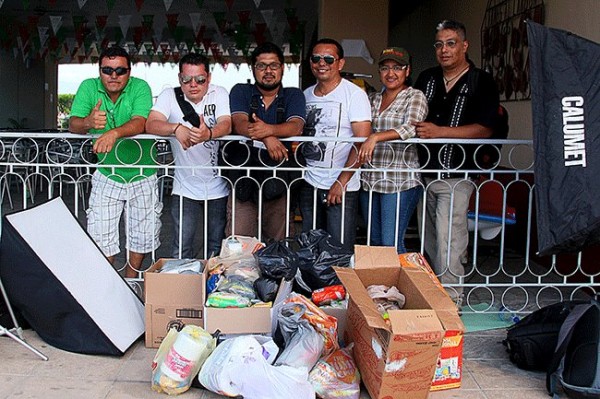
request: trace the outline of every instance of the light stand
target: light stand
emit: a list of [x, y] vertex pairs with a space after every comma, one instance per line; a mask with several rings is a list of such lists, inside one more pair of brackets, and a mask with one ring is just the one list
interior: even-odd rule
[[1, 325], [0, 326], [0, 336], [5, 335], [11, 338], [31, 351], [44, 360], [47, 361], [48, 357], [32, 346], [26, 342], [23, 336], [22, 329], [19, 325], [7, 295], [1, 279], [0, 280], [0, 290], [14, 325], [13, 329], [15, 333]]

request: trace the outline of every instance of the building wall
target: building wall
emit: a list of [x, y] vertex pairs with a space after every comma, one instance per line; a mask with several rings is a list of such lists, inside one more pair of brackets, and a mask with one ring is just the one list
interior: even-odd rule
[[[470, 45], [469, 56], [477, 66], [481, 66], [480, 32], [488, 0], [426, 0], [415, 11], [403, 18], [399, 24], [390, 28], [389, 43], [406, 47], [413, 56], [414, 79], [420, 71], [436, 64], [435, 56], [432, 44], [434, 40], [436, 23], [444, 19], [455, 19], [464, 23], [467, 28], [467, 34]], [[600, 18], [600, 0], [545, 0], [545, 26], [566, 30], [596, 42], [600, 42], [600, 33], [597, 22]], [[511, 129], [509, 135], [509, 139], [532, 139], [531, 101], [527, 100], [504, 102], [505, 106], [509, 112]]]
[[374, 77], [366, 80], [372, 85], [379, 87], [379, 82], [376, 62], [379, 54], [387, 45], [388, 39], [388, 0], [359, 1], [337, 0], [320, 0], [320, 6], [318, 32], [318, 38], [329, 37], [341, 42], [344, 39], [363, 39], [374, 61], [372, 65], [361, 58], [348, 57], [343, 71], [370, 74]]
[[13, 119], [20, 122], [25, 118], [24, 124], [25, 128], [32, 129], [41, 129], [45, 127], [45, 100], [47, 95], [45, 89], [45, 65], [42, 63], [35, 64], [27, 68], [20, 57], [14, 58], [3, 53], [0, 57], [0, 85], [2, 92], [0, 96], [0, 128], [11, 128], [12, 126], [7, 119]]

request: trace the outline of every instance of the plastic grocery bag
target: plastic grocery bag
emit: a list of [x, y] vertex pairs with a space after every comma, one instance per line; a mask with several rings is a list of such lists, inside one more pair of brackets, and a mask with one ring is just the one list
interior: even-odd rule
[[285, 348], [274, 364], [279, 365], [283, 365], [295, 367], [305, 367], [310, 371], [319, 359], [323, 351], [324, 345], [324, 339], [310, 324], [307, 320], [302, 318], [307, 309], [305, 305], [300, 303], [285, 303], [279, 310], [278, 319], [279, 327], [285, 342]]
[[273, 366], [268, 363], [263, 354], [264, 348], [253, 336], [245, 335], [229, 339], [220, 344], [206, 361], [203, 366], [198, 377], [199, 382], [206, 388], [213, 392], [230, 397], [241, 395], [246, 399], [314, 399], [315, 392], [308, 380], [308, 371], [303, 368], [295, 368], [287, 366]]
[[298, 256], [286, 245], [285, 241], [276, 241], [263, 248], [253, 254], [256, 259], [262, 276], [273, 279], [279, 279], [283, 278], [289, 281], [295, 277], [298, 266]]
[[343, 248], [341, 243], [333, 238], [330, 234], [323, 230], [312, 230], [302, 233], [295, 238], [300, 247], [297, 253], [299, 260], [298, 266], [300, 270], [302, 281], [313, 290], [322, 288], [333, 285], [339, 285], [340, 281], [332, 267], [335, 266], [343, 267], [349, 265], [353, 252]]
[[187, 325], [179, 332], [173, 328], [169, 330], [168, 334], [163, 340], [155, 356], [152, 367], [152, 390], [159, 392], [164, 392], [170, 395], [181, 394], [189, 389], [193, 379], [198, 373], [202, 365], [216, 346], [216, 340], [202, 328], [194, 325]]
[[298, 303], [302, 304], [306, 307], [306, 311], [302, 314], [302, 318], [307, 320], [323, 337], [324, 341], [324, 347], [323, 354], [327, 355], [339, 348], [337, 329], [337, 319], [333, 316], [327, 315], [322, 309], [317, 306], [310, 300], [302, 295], [292, 292], [284, 302], [285, 304], [292, 303]]
[[341, 398], [352, 399], [359, 399], [360, 395], [360, 374], [352, 357], [351, 352], [353, 343], [346, 348], [339, 349], [327, 356], [319, 360], [309, 375], [309, 380], [319, 397], [325, 399], [337, 399]]

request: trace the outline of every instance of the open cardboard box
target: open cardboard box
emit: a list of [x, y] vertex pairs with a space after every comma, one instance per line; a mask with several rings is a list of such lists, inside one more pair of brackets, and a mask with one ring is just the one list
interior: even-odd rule
[[205, 273], [197, 274], [180, 274], [160, 273], [161, 268], [170, 259], [160, 259], [144, 273], [145, 299], [145, 347], [158, 348], [171, 327], [175, 326], [179, 329], [185, 325], [190, 324], [204, 327], [203, 312], [205, 285]]
[[220, 330], [222, 334], [271, 334], [274, 329], [273, 325], [277, 318], [277, 311], [292, 289], [292, 281], [283, 281], [280, 285], [275, 299], [272, 306], [257, 306], [242, 308], [228, 308], [204, 307], [204, 313], [205, 329], [210, 333]]
[[418, 285], [424, 289], [424, 298], [436, 312], [441, 322], [445, 332], [441, 350], [431, 389], [433, 391], [461, 387], [462, 374], [464, 333], [465, 328], [458, 314], [456, 305], [448, 295], [422, 254], [418, 253], [408, 253], [399, 255], [400, 266], [418, 278], [427, 280], [431, 282], [420, 281]]
[[[349, 294], [350, 298], [347, 314], [346, 338], [355, 344], [354, 355], [365, 385], [372, 399], [380, 399], [388, 397], [412, 399], [427, 398], [431, 385], [443, 340], [444, 330], [441, 318], [426, 297], [433, 289], [440, 292], [426, 272], [417, 268], [401, 268], [395, 248], [379, 247], [355, 246], [355, 269], [336, 268], [336, 272]], [[367, 293], [366, 287], [374, 284], [395, 285], [406, 297], [405, 309], [389, 311], [389, 324], [385, 322], [372, 300]]]

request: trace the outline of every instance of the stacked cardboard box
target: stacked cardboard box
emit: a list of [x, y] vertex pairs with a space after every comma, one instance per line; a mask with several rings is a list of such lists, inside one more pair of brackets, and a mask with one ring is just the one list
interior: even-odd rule
[[163, 266], [170, 259], [160, 259], [144, 273], [145, 303], [145, 343], [146, 347], [158, 348], [171, 326], [181, 329], [186, 323], [203, 327], [204, 323], [205, 274], [179, 274], [159, 273]]

